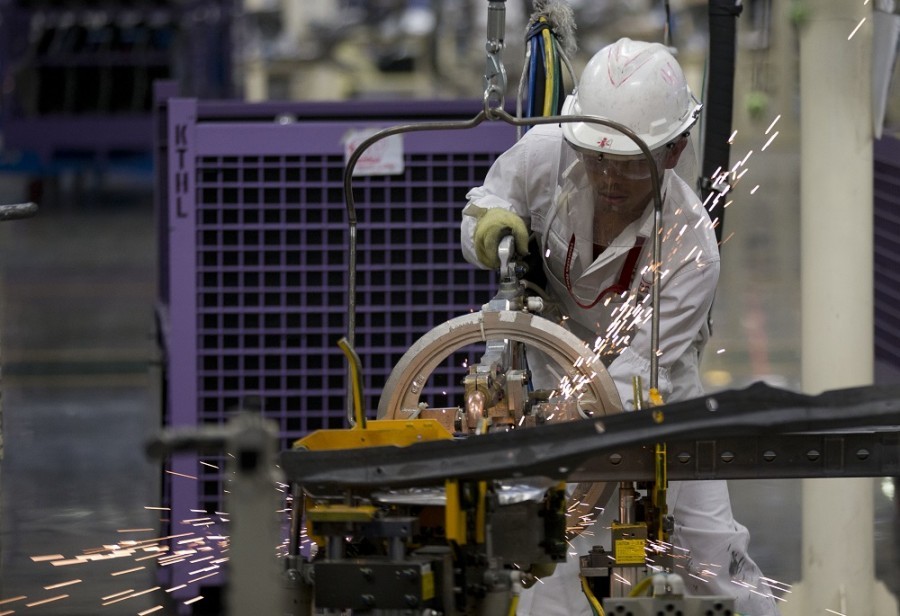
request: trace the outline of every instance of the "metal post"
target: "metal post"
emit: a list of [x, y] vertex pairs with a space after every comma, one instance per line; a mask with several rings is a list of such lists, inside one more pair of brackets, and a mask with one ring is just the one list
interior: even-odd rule
[[[801, 160], [801, 242], [802, 388], [810, 393], [843, 387], [869, 385], [873, 378], [873, 280], [871, 68], [871, 6], [841, 0], [823, 0], [812, 5], [810, 19], [800, 30]], [[876, 608], [873, 547], [873, 481], [869, 479], [808, 479], [803, 481], [802, 592], [794, 592], [784, 608], [784, 614], [812, 614], [837, 613], [863, 616], [897, 613]]]

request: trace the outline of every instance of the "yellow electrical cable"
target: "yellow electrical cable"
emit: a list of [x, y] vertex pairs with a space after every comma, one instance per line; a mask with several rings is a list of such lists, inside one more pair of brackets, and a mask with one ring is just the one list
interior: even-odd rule
[[516, 612], [519, 601], [519, 594], [514, 594], [511, 599], [508, 612], [508, 616], [516, 616]]
[[630, 597], [637, 597], [644, 593], [651, 584], [653, 578], [648, 575], [635, 585], [631, 590], [629, 594]]
[[596, 616], [606, 616], [602, 606], [590, 588], [586, 578], [580, 575], [582, 589], [590, 605], [592, 610]]
[[[554, 112], [552, 108], [553, 88], [555, 81], [553, 66], [553, 45], [551, 35], [548, 29], [544, 29], [542, 34], [544, 45], [545, 81], [543, 112], [544, 116], [552, 116]], [[547, 21], [542, 16], [541, 21]]]
[[342, 337], [337, 343], [348, 359], [350, 364], [351, 380], [354, 409], [354, 418], [356, 422], [356, 428], [362, 429], [366, 429], [366, 418], [362, 406], [362, 388], [360, 379], [361, 365], [360, 359], [356, 353], [350, 346], [346, 338]]
[[552, 85], [551, 109], [553, 114], [559, 113], [559, 95], [563, 78], [560, 59], [559, 43], [556, 37], [552, 36], [553, 46], [553, 60], [554, 82]]

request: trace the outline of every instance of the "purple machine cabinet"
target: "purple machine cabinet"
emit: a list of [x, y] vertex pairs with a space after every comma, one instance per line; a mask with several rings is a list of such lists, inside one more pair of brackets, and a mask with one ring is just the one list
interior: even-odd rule
[[[252, 402], [280, 426], [283, 447], [312, 430], [346, 427], [349, 369], [337, 341], [347, 333], [349, 232], [343, 185], [344, 159], [343, 140], [348, 131], [439, 119], [471, 119], [480, 108], [477, 102], [274, 104], [212, 103], [170, 98], [159, 133], [166, 143], [156, 151], [167, 175], [159, 174], [161, 339], [166, 359], [165, 423], [176, 428], [224, 423], [231, 412]], [[516, 140], [513, 126], [487, 121], [474, 129], [415, 132], [403, 134], [404, 173], [356, 178], [353, 183], [358, 221], [357, 320], [354, 345], [362, 364], [365, 410], [373, 417], [383, 385], [396, 362], [417, 339], [441, 322], [479, 308], [496, 292], [494, 275], [464, 263], [459, 250], [459, 219], [467, 190], [481, 182], [492, 161]], [[226, 487], [219, 457], [173, 456], [166, 483], [172, 535], [197, 531], [191, 519], [209, 517], [207, 532], [221, 533], [221, 497]], [[453, 393], [474, 350], [461, 350], [436, 371], [422, 397], [439, 406], [462, 404]], [[172, 566], [170, 582], [181, 583], [194, 572]]]

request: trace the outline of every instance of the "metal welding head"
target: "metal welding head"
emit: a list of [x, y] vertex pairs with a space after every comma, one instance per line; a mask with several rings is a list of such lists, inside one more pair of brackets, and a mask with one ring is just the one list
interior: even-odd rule
[[[679, 64], [665, 46], [623, 38], [597, 52], [586, 65], [577, 88], [566, 100], [561, 114], [565, 116], [581, 115], [596, 116], [623, 125], [633, 131], [652, 151], [662, 147], [688, 132], [699, 116], [701, 105], [691, 91]], [[563, 122], [562, 126], [565, 138], [575, 149], [588, 150], [616, 156], [634, 156], [641, 153], [639, 146], [623, 133], [609, 126], [590, 122]]]

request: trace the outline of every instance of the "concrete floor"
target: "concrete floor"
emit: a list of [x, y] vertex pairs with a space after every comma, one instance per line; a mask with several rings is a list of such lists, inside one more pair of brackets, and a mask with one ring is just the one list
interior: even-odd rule
[[[59, 567], [34, 557], [62, 555], [66, 560], [126, 539], [147, 539], [158, 530], [158, 512], [145, 508], [158, 504], [159, 469], [144, 457], [143, 446], [159, 423], [159, 384], [153, 320], [156, 244], [149, 178], [138, 177], [74, 192], [65, 181], [56, 195], [44, 200], [37, 218], [0, 224], [0, 283], [5, 455], [2, 470], [0, 549], [0, 614], [43, 614], [75, 616], [176, 613], [162, 588], [113, 603], [123, 591], [141, 592], [157, 586], [151, 569], [133, 556]], [[709, 387], [738, 387], [761, 378], [789, 388], [798, 386], [798, 299], [793, 286], [797, 276], [783, 263], [795, 263], [796, 214], [768, 205], [745, 215], [733, 214], [731, 224], [743, 230], [729, 245], [716, 313], [718, 326], [704, 366]], [[768, 576], [790, 584], [800, 578], [800, 493], [798, 480], [732, 482], [735, 516], [752, 530], [751, 553]], [[875, 534], [877, 574], [895, 593], [900, 593], [900, 519], [892, 495], [894, 480], [877, 478], [875, 484]], [[17, 177], [0, 181], [0, 203], [20, 200], [23, 188]], [[882, 379], [900, 380], [893, 371], [883, 366]]]
[[[145, 458], [142, 442], [155, 432], [159, 423], [152, 310], [155, 291], [155, 245], [149, 183], [128, 178], [125, 191], [112, 186], [101, 192], [86, 190], [77, 197], [63, 184], [63, 198], [42, 199], [40, 213], [32, 219], [5, 223], [0, 230], [2, 320], [3, 422], [5, 449], [2, 471], [2, 508], [0, 582], [0, 613], [88, 616], [98, 614], [134, 614], [160, 603], [158, 597], [142, 596], [103, 606], [124, 590], [142, 591], [155, 585], [152, 570], [129, 557], [61, 566], [36, 557], [60, 555], [69, 560], [127, 539], [146, 539], [156, 536], [159, 514], [144, 507], [158, 504], [158, 469]], [[8, 180], [3, 202], [14, 201], [16, 183]]]

